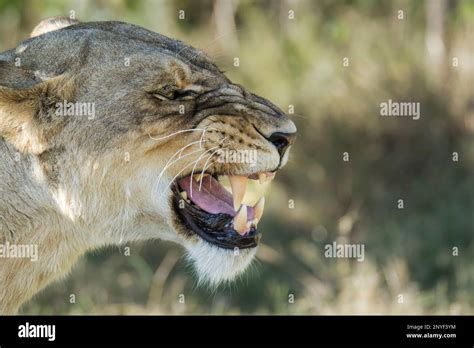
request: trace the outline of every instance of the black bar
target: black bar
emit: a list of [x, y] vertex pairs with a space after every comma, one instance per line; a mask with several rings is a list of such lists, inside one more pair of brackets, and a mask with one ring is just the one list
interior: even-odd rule
[[[474, 316], [469, 316], [6, 316], [0, 318], [0, 347], [5, 348], [21, 345], [57, 345], [72, 344], [129, 345], [134, 346], [163, 344], [255, 344], [323, 344], [327, 345], [340, 344], [348, 345], [361, 344], [379, 344], [427, 346], [474, 346]], [[55, 325], [55, 334], [54, 341], [49, 341], [47, 337], [39, 338], [19, 337], [20, 324], [24, 335], [26, 328], [33, 330], [31, 325]], [[414, 334], [456, 335], [454, 337], [406, 337]]]

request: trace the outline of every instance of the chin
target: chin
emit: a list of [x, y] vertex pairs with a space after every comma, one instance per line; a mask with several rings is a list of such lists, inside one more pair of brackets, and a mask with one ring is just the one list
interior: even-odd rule
[[234, 280], [246, 270], [252, 262], [259, 246], [251, 248], [236, 251], [228, 249], [224, 249], [210, 244], [203, 240], [199, 240], [191, 246], [187, 247], [187, 259], [193, 264], [197, 274], [199, 285], [206, 285], [212, 288], [216, 288], [219, 284], [226, 284]]

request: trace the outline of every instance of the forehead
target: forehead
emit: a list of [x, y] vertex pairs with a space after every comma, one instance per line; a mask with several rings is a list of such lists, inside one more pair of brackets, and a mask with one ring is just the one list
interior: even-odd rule
[[81, 23], [26, 40], [19, 44], [16, 48], [0, 54], [0, 60], [19, 61], [22, 67], [31, 70], [40, 71], [49, 75], [54, 75], [97, 67], [97, 63], [102, 67], [124, 64], [127, 59], [133, 59], [153, 65], [161, 65], [186, 66], [190, 72], [200, 72], [210, 76], [225, 78], [215, 64], [201, 51], [182, 42], [128, 23], [116, 22], [91, 22], [87, 23]]

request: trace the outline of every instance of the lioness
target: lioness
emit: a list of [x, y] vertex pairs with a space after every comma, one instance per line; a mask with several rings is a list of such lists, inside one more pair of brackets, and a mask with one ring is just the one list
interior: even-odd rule
[[[263, 197], [252, 207], [241, 204], [249, 180], [269, 181], [287, 161], [289, 148], [295, 137], [296, 127], [281, 110], [268, 101], [231, 82], [202, 52], [184, 43], [127, 23], [115, 22], [78, 23], [62, 17], [42, 22], [34, 31], [32, 37], [0, 55], [0, 247], [0, 313], [16, 313], [21, 305], [49, 283], [68, 272], [79, 257], [89, 250], [107, 245], [157, 238], [175, 242], [183, 246], [201, 278], [212, 284], [230, 280], [247, 268], [255, 254], [260, 237], [257, 226], [264, 209]], [[254, 163], [221, 160], [228, 151], [257, 151]], [[5, 251], [18, 246], [37, 246], [37, 261]], [[218, 180], [223, 175], [228, 175], [232, 193], [225, 189]]]

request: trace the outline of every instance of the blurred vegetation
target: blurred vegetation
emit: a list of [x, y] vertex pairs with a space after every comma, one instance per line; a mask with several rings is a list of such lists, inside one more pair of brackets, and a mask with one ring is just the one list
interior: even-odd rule
[[[131, 22], [189, 43], [206, 51], [233, 80], [272, 100], [285, 111], [293, 104], [295, 112], [292, 116], [299, 129], [299, 137], [287, 167], [280, 172], [267, 195], [267, 212], [259, 227], [265, 233], [254, 268], [233, 284], [215, 291], [197, 287], [192, 269], [184, 262], [180, 248], [169, 243], [157, 241], [143, 245], [131, 245], [131, 257], [124, 257], [120, 247], [93, 252], [80, 261], [68, 278], [51, 286], [23, 308], [23, 313], [36, 314], [67, 313], [225, 314], [254, 313], [285, 314], [474, 313], [474, 184], [474, 1], [370, 1], [366, 0], [278, 1], [204, 1], [102, 0], [98, 1], [60, 0], [35, 1], [0, 0], [0, 49], [15, 47], [41, 19], [49, 16], [74, 14], [82, 21], [115, 20]], [[388, 100], [421, 102], [421, 119], [416, 121], [409, 118], [381, 118], [379, 104]], [[324, 245], [333, 241], [365, 244], [365, 261], [324, 258]], [[404, 199], [404, 209], [397, 209], [397, 199]], [[234, 56], [240, 58], [240, 67], [233, 67]], [[70, 294], [76, 294], [76, 304], [69, 304]], [[178, 19], [179, 10], [185, 10], [185, 20]], [[349, 152], [350, 161], [343, 162], [343, 152]], [[459, 162], [452, 161], [453, 152], [459, 153]], [[288, 19], [289, 10], [294, 10], [295, 19]], [[459, 248], [459, 256], [453, 256], [453, 247]], [[349, 66], [342, 65], [344, 57], [349, 58]], [[181, 293], [185, 295], [185, 304], [179, 302]], [[290, 294], [294, 295], [294, 304], [287, 301]], [[289, 209], [289, 199], [294, 201], [294, 209]]]

